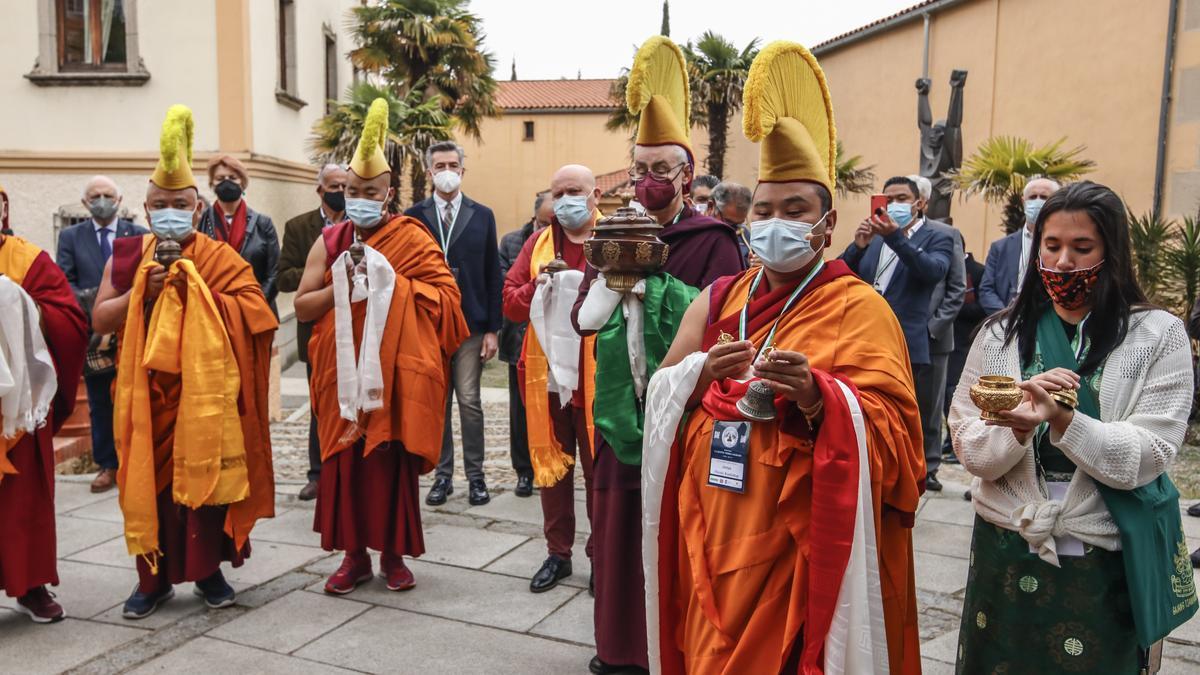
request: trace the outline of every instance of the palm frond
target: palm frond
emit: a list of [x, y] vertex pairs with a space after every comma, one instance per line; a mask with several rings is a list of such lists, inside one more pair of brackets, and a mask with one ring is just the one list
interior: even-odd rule
[[869, 194], [873, 192], [876, 179], [874, 171], [874, 165], [862, 166], [863, 158], [859, 155], [845, 157], [842, 142], [838, 140], [836, 146], [836, 189], [838, 196], [845, 197], [851, 194]]

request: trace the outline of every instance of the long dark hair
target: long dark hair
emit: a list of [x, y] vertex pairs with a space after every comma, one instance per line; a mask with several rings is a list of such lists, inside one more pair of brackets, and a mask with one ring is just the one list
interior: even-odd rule
[[1016, 339], [1022, 365], [1027, 366], [1034, 360], [1038, 320], [1050, 307], [1051, 301], [1043, 285], [1039, 269], [1039, 253], [1046, 220], [1057, 212], [1084, 212], [1095, 223], [1104, 246], [1105, 256], [1092, 296], [1092, 310], [1085, 328], [1091, 345], [1080, 369], [1080, 375], [1091, 375], [1108, 356], [1126, 337], [1132, 312], [1146, 307], [1148, 302], [1136, 279], [1132, 261], [1127, 212], [1122, 200], [1108, 187], [1087, 180], [1062, 187], [1045, 202], [1035, 223], [1030, 255], [1016, 300], [1010, 307], [994, 316], [990, 321], [1008, 320], [1005, 329], [1005, 345]]

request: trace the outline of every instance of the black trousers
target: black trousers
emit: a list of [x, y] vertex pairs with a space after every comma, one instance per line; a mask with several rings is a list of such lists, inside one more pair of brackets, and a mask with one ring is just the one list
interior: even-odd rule
[[90, 376], [84, 378], [89, 406], [91, 427], [92, 451], [94, 462], [103, 469], [118, 469], [118, 463], [113, 434], [113, 412], [112, 385], [115, 378], [115, 371], [110, 373]]
[[927, 473], [936, 473], [941, 464], [942, 446], [942, 424], [943, 402], [949, 354], [930, 354], [930, 364], [913, 364], [912, 368], [918, 406], [922, 423], [924, 453], [927, 467]]
[[526, 424], [525, 408], [520, 392], [518, 371], [516, 365], [508, 364], [508, 379], [510, 402], [509, 408], [510, 428], [510, 455], [512, 467], [517, 474], [531, 477], [533, 473], [529, 452]]

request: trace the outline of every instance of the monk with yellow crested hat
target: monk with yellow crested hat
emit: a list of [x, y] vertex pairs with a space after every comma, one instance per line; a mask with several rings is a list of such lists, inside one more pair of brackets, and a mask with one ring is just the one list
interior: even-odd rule
[[294, 303], [297, 320], [315, 323], [308, 348], [312, 370], [310, 382], [313, 413], [317, 415], [322, 462], [314, 527], [325, 550], [345, 550], [344, 562], [325, 584], [326, 593], [346, 594], [373, 576], [369, 549], [379, 550], [382, 574], [390, 591], [413, 589], [415, 581], [402, 556], [419, 557], [424, 551], [417, 476], [433, 469], [439, 459], [450, 357], [470, 333], [460, 308], [460, 292], [438, 245], [419, 221], [386, 211], [393, 195], [392, 172], [383, 152], [388, 136], [388, 104], [377, 98], [370, 107], [350, 167], [346, 190], [346, 222], [327, 228], [310, 251]]
[[[593, 268], [585, 276], [574, 316], [577, 328], [584, 336], [596, 335], [597, 372], [604, 375], [596, 380], [593, 522], [595, 593], [594, 621], [597, 652], [589, 667], [594, 674], [648, 667], [641, 555], [641, 440], [644, 376], [635, 383], [629, 362], [642, 362], [627, 353], [623, 295], [608, 288], [608, 280]], [[658, 236], [669, 245], [669, 255], [662, 271], [646, 279], [647, 289], [640, 299], [647, 377], [663, 356], [692, 297], [716, 279], [741, 272], [744, 267], [735, 227], [695, 210], [687, 199], [695, 169], [695, 158], [690, 139], [691, 101], [685, 59], [679, 47], [666, 37], [652, 36], [639, 48], [630, 71], [625, 100], [629, 111], [640, 116], [630, 175], [639, 204], [663, 227]]]
[[808, 50], [795, 43], [775, 42], [754, 60], [745, 88], [744, 124], [747, 138], [761, 143], [749, 244], [763, 265], [711, 285], [689, 307], [671, 349], [649, 386], [643, 454], [644, 544], [651, 663], [662, 673], [920, 673], [910, 533], [924, 475], [921, 428], [903, 333], [885, 301], [838, 260], [823, 260], [838, 219], [833, 207], [835, 139], [832, 105], [822, 69]]
[[124, 618], [143, 619], [172, 597], [174, 584], [195, 580], [195, 591], [212, 609], [233, 605], [236, 596], [219, 569], [223, 561], [239, 567], [250, 554], [249, 534], [257, 519], [274, 516], [274, 488], [267, 401], [269, 355], [277, 323], [248, 264], [233, 249], [194, 230], [202, 207], [192, 171], [193, 118], [190, 109], [180, 105], [170, 107], [162, 129], [159, 161], [150, 179], [144, 206], [152, 234], [114, 240], [113, 253], [105, 268], [93, 311], [94, 331], [119, 334], [118, 376], [114, 390], [114, 435], [120, 464], [117, 477], [127, 550], [136, 557], [139, 583], [124, 605]]

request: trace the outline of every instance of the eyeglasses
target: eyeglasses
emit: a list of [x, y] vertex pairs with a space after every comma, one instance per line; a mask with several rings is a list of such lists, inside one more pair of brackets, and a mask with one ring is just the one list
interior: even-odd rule
[[658, 170], [650, 169], [648, 172], [645, 168], [635, 165], [628, 170], [628, 175], [633, 182], [639, 182], [645, 179], [648, 175], [659, 181], [669, 181], [673, 180], [687, 163], [685, 162], [669, 167], [663, 170]]

